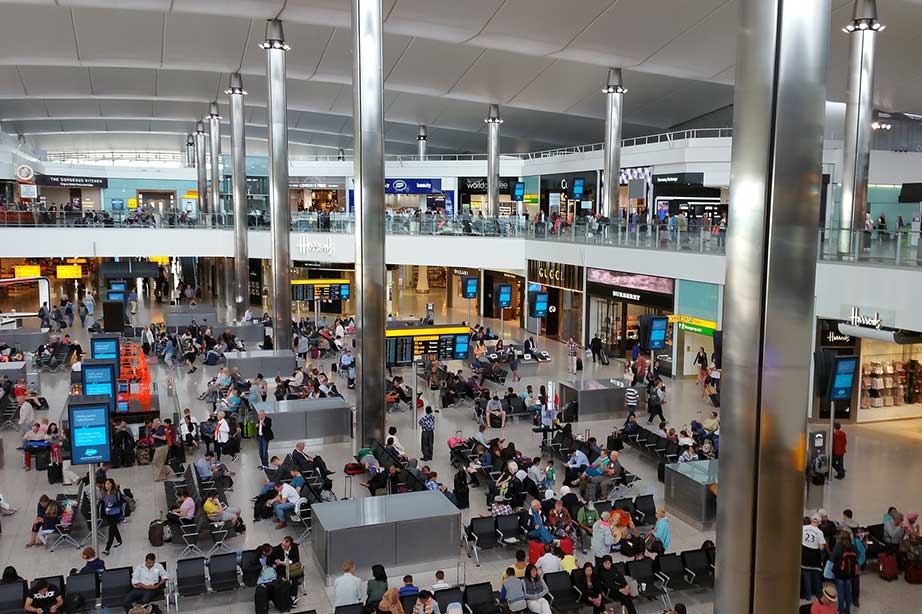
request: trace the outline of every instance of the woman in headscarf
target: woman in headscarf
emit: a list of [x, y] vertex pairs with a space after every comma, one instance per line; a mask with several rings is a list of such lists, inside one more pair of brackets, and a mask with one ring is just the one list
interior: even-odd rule
[[400, 601], [398, 590], [397, 588], [389, 588], [384, 594], [377, 606], [376, 610], [377, 614], [404, 614], [404, 610]]
[[919, 514], [915, 512], [911, 512], [906, 514], [901, 525], [905, 530], [907, 538], [912, 539], [919, 537], [919, 528], [917, 523]]

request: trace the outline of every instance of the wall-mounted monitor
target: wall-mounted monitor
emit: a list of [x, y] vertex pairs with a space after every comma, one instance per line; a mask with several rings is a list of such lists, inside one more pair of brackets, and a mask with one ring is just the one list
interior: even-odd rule
[[512, 284], [499, 284], [495, 287], [496, 303], [497, 307], [503, 309], [511, 307], [512, 303]]
[[92, 395], [72, 396], [68, 402], [68, 419], [71, 441], [71, 465], [84, 465], [94, 463], [106, 463], [111, 461], [111, 448], [109, 422], [109, 405], [106, 398]]
[[124, 302], [125, 298], [125, 292], [108, 291], [106, 295], [106, 300], [116, 302]]
[[109, 291], [125, 292], [127, 289], [127, 283], [124, 281], [110, 281], [109, 284]]
[[466, 299], [476, 299], [478, 295], [479, 285], [479, 277], [462, 277], [462, 297]]

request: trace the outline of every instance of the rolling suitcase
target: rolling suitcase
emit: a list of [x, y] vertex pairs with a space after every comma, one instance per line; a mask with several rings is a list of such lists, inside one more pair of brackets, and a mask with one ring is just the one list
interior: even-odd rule
[[164, 542], [164, 521], [156, 520], [149, 524], [148, 538], [151, 545], [157, 547], [163, 546]]
[[576, 370], [578, 371], [582, 371], [583, 369], [583, 362], [581, 357], [577, 357], [576, 362]]
[[256, 614], [268, 614], [269, 610], [270, 593], [271, 585], [258, 585], [254, 593], [254, 602]]
[[899, 572], [896, 556], [885, 552], [878, 554], [879, 572], [881, 579], [888, 581], [892, 581], [898, 578]]
[[40, 450], [32, 453], [32, 455], [35, 459], [35, 469], [38, 471], [45, 471], [48, 469], [50, 461], [50, 450], [44, 449], [46, 450]]
[[271, 600], [275, 605], [279, 612], [286, 612], [290, 611], [292, 605], [291, 600], [291, 581], [278, 579], [271, 584]]
[[52, 463], [48, 465], [47, 471], [47, 475], [49, 484], [63, 483], [63, 469], [62, 464], [58, 463]]
[[621, 451], [623, 448], [623, 443], [620, 437], [616, 433], [612, 433], [612, 434], [608, 436], [606, 443], [607, 450], [612, 451]]
[[603, 366], [605, 366], [609, 365], [609, 359], [605, 350], [600, 351], [600, 361]]
[[904, 573], [904, 578], [907, 583], [914, 584], [922, 584], [922, 561], [912, 560], [908, 560], [905, 562]]

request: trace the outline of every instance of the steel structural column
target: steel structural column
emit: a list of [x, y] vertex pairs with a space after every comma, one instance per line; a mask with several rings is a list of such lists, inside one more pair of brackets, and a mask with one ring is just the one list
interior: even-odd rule
[[220, 166], [221, 148], [220, 121], [222, 118], [219, 112], [217, 101], [210, 103], [208, 118], [209, 120], [209, 130], [211, 161], [211, 167], [210, 172], [211, 180], [210, 184], [209, 211], [212, 215], [213, 220], [216, 220], [221, 211], [220, 206]]
[[234, 279], [233, 292], [234, 316], [237, 321], [241, 321], [248, 306], [248, 244], [246, 174], [245, 158], [246, 154], [245, 132], [244, 97], [248, 93], [243, 89], [242, 76], [238, 73], [233, 73], [230, 77], [229, 86], [225, 93], [230, 97], [232, 168], [231, 186], [234, 221]]
[[206, 159], [207, 155], [206, 150], [205, 130], [203, 121], [197, 121], [195, 129], [195, 161], [197, 172], [197, 216], [205, 216], [207, 213], [207, 176]]
[[806, 403], [812, 387], [809, 380], [825, 109], [826, 62], [831, 0], [741, 0], [739, 10], [730, 195], [730, 216], [724, 310], [723, 381], [721, 416], [720, 496], [717, 501], [717, 584], [715, 610], [717, 614], [766, 614], [797, 609], [800, 581], [800, 548], [804, 498]]
[[273, 340], [275, 349], [290, 349], [292, 341], [290, 272], [291, 268], [290, 253], [290, 208], [288, 194], [288, 149], [286, 71], [286, 53], [291, 47], [285, 42], [282, 23], [279, 19], [267, 20], [266, 41], [260, 45], [267, 53], [268, 107], [269, 192], [272, 250], [272, 268], [273, 284], [272, 288]]
[[371, 439], [381, 439], [385, 426], [385, 344], [386, 310], [384, 208], [384, 179], [383, 42], [382, 0], [352, 0], [354, 157], [356, 234], [357, 336], [357, 412], [356, 445], [363, 446]]
[[850, 48], [845, 123], [845, 134], [843, 159], [842, 191], [838, 214], [838, 252], [843, 255], [862, 249], [863, 245], [852, 245], [852, 236], [860, 237], [864, 235], [854, 232], [863, 229], [867, 208], [868, 174], [872, 132], [875, 53], [877, 33], [883, 28], [877, 20], [876, 0], [855, 0], [853, 20], [843, 28], [850, 36]]
[[418, 146], [418, 159], [422, 161], [426, 159], [426, 154], [428, 135], [426, 126], [420, 125], [418, 128], [418, 134], [417, 138]]
[[494, 217], [498, 216], [499, 186], [500, 173], [499, 160], [499, 150], [500, 126], [503, 122], [499, 110], [499, 105], [491, 104], [489, 108], [489, 115], [484, 121], [488, 124], [487, 173], [487, 217]]
[[196, 166], [195, 157], [195, 144], [194, 133], [189, 133], [187, 137], [185, 149], [185, 154], [186, 166], [189, 168], [193, 168]]
[[602, 214], [615, 224], [620, 223], [619, 210], [621, 139], [622, 130], [623, 96], [627, 91], [622, 84], [622, 72], [620, 68], [610, 68], [608, 75], [608, 80], [602, 91], [606, 96], [606, 111], [603, 158], [603, 189]]

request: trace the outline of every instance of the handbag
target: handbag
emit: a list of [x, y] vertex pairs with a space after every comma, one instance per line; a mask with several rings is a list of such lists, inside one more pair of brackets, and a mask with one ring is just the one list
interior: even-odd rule
[[288, 565], [288, 574], [289, 578], [301, 577], [304, 573], [303, 566], [301, 562], [293, 562]]

